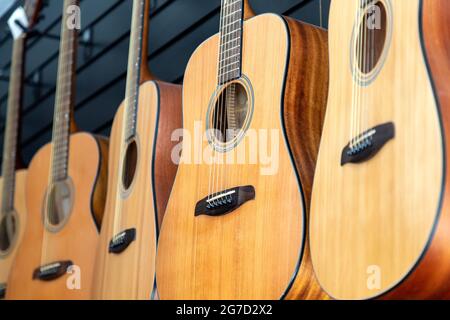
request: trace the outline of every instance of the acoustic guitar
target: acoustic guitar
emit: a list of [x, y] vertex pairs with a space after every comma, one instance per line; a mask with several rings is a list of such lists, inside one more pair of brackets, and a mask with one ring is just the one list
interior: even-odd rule
[[192, 55], [186, 70], [183, 91], [183, 109], [184, 133], [180, 163], [160, 233], [156, 270], [158, 291], [162, 299], [232, 299], [326, 298], [313, 276], [307, 240], [308, 209], [312, 180], [326, 103], [328, 80], [327, 34], [324, 30], [287, 18], [271, 14], [260, 15], [244, 22], [243, 0], [224, 0], [221, 7], [220, 32], [201, 44]]
[[338, 299], [366, 299], [370, 298], [409, 299], [427, 299], [450, 298], [450, 206], [448, 157], [450, 94], [448, 79], [450, 72], [450, 2], [445, 0], [381, 0], [375, 1], [349, 0], [333, 0], [331, 8], [329, 30], [331, 67], [328, 105], [313, 190], [310, 232], [312, 259], [315, 272], [322, 287], [331, 296]]
[[26, 203], [28, 211], [28, 220], [22, 242], [18, 249], [9, 280], [7, 295], [7, 299], [90, 299], [95, 255], [99, 236], [98, 232], [103, 214], [106, 187], [107, 161], [107, 142], [86, 133], [74, 134], [76, 127], [73, 118], [75, 95], [75, 72], [78, 37], [78, 31], [67, 22], [73, 21], [79, 0], [65, 0], [63, 6], [62, 25], [52, 142], [40, 149], [31, 162], [28, 173], [26, 189]]
[[97, 255], [93, 295], [93, 299], [149, 299], [154, 297], [156, 243], [159, 225], [162, 220], [175, 176], [177, 167], [170, 157], [175, 144], [171, 139], [172, 132], [181, 127], [181, 87], [157, 80], [148, 70], [147, 63], [149, 0], [134, 0], [131, 31], [128, 70], [126, 88], [126, 98], [120, 107], [115, 117], [111, 135], [108, 195], [104, 221], [101, 232], [99, 249]]
[[23, 9], [24, 9], [28, 22], [27, 30], [22, 31], [24, 32], [13, 41], [13, 47], [10, 72], [9, 92], [7, 108], [7, 114], [5, 127], [2, 176], [0, 179], [0, 190], [1, 194], [0, 205], [0, 299], [4, 299], [7, 289], [7, 282], [11, 266], [17, 250], [18, 245], [21, 241], [26, 222], [25, 189], [25, 184], [27, 172], [22, 166], [20, 150], [18, 146], [20, 139], [20, 115], [22, 108], [23, 86], [26, 47], [28, 32], [37, 22], [42, 3], [37, 0], [26, 0]]

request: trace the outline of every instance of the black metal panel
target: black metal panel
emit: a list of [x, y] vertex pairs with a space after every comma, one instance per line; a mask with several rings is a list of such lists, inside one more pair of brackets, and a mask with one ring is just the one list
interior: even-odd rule
[[[89, 29], [93, 32], [94, 47], [81, 45], [78, 61], [76, 119], [82, 130], [108, 135], [113, 117], [124, 96], [132, 1], [128, 0], [80, 0], [82, 13], [82, 33]], [[190, 55], [200, 43], [218, 31], [220, 7], [220, 0], [153, 0], [151, 12], [149, 65], [153, 73], [162, 79], [171, 82], [181, 83], [184, 71]], [[58, 40], [42, 36], [37, 36], [28, 42], [25, 99], [25, 110], [21, 145], [23, 149], [25, 163], [29, 162], [36, 151], [51, 139], [51, 134], [59, 43]], [[327, 26], [329, 6], [330, 0], [249, 0], [256, 13], [273, 12], [290, 16], [313, 24]], [[3, 135], [7, 98], [8, 80], [12, 46], [12, 39], [7, 28], [5, 15], [0, 22], [0, 147], [3, 147]], [[51, 35], [59, 36], [62, 5], [62, 0], [48, 0], [49, 6], [44, 9], [45, 19], [40, 22], [37, 29]], [[40, 78], [40, 85], [34, 82]]]

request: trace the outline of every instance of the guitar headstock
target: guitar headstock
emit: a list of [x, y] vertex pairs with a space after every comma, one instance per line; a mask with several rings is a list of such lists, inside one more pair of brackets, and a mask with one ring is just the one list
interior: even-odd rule
[[43, 4], [42, 0], [25, 0], [24, 3], [24, 8], [29, 24], [28, 28], [31, 28], [38, 22], [39, 14]]

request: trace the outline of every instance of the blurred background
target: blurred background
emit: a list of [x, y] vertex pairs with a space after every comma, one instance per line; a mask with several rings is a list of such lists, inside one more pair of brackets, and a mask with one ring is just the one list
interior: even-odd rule
[[[108, 136], [114, 115], [125, 94], [125, 86], [132, 4], [132, 0], [80, 0], [82, 19], [82, 25], [77, 68], [77, 85], [75, 118], [81, 130]], [[181, 84], [186, 65], [195, 48], [219, 29], [220, 0], [151, 0], [149, 51], [148, 62], [152, 73], [160, 79], [169, 82]], [[56, 84], [60, 26], [63, 0], [47, 0], [47, 5], [42, 11], [42, 19], [36, 27], [40, 34], [28, 40], [26, 58], [24, 110], [22, 124], [21, 148], [24, 162], [28, 164], [32, 157], [39, 148], [51, 140], [51, 136], [55, 88]], [[272, 12], [285, 15], [326, 28], [328, 19], [330, 0], [249, 0], [253, 10], [258, 14]], [[16, 7], [23, 4], [23, 0], [0, 0], [0, 145], [3, 149], [3, 136], [8, 93], [9, 72], [13, 40], [6, 22]]]

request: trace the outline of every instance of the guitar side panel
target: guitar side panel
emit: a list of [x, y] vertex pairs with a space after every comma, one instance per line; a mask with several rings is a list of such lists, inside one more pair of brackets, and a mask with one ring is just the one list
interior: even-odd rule
[[158, 228], [161, 227], [166, 208], [175, 178], [178, 165], [172, 160], [172, 151], [179, 142], [171, 140], [173, 131], [182, 128], [182, 87], [179, 85], [175, 85], [157, 81], [157, 85], [159, 89], [160, 101], [159, 115], [157, 135], [156, 149], [154, 157], [154, 171], [155, 191], [157, 207], [158, 223]]
[[[328, 82], [329, 76], [327, 31], [304, 24], [290, 18], [286, 18], [290, 33], [290, 58], [286, 84], [284, 104], [284, 121], [287, 138], [293, 157], [303, 192], [306, 216], [306, 226], [309, 222], [309, 211], [313, 178], [325, 113], [328, 90]], [[310, 258], [308, 233], [305, 233], [305, 245], [300, 267], [285, 299], [323, 299], [327, 297], [315, 278]], [[308, 232], [308, 226], [304, 229]]]

